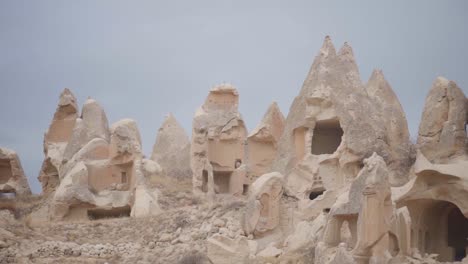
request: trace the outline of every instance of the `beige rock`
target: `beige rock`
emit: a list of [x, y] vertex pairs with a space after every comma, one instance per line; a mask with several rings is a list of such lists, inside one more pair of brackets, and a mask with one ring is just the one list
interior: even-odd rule
[[220, 264], [227, 264], [248, 263], [249, 255], [250, 251], [247, 239], [244, 237], [240, 237], [233, 239], [217, 234], [207, 240], [207, 254], [209, 258], [213, 263]]
[[161, 165], [164, 170], [169, 177], [191, 177], [190, 158], [190, 141], [185, 131], [172, 114], [169, 114], [160, 128], [159, 128], [151, 157], [151, 159]]
[[262, 175], [252, 184], [244, 217], [244, 230], [247, 235], [254, 234], [254, 236], [265, 235], [265, 233], [273, 231], [280, 223], [280, 200], [283, 193], [283, 176], [279, 173], [274, 172]]
[[[395, 110], [395, 115], [392, 119], [404, 123], [404, 114], [400, 111], [399, 104], [391, 89], [380, 74], [375, 74], [369, 83], [368, 87], [372, 94], [368, 95], [366, 91], [366, 87], [362, 84], [351, 47], [346, 43], [337, 54], [328, 36], [314, 62], [299, 94], [295, 99], [286, 118], [284, 132], [279, 141], [277, 157], [273, 163], [273, 171], [279, 171], [285, 175], [287, 187], [286, 192], [301, 200], [311, 199], [318, 192], [322, 192], [326, 190], [337, 190], [349, 184], [356, 176], [363, 165], [363, 160], [374, 152], [378, 153], [387, 162], [392, 165], [390, 173], [391, 182], [397, 186], [405, 183], [409, 164], [407, 160], [410, 146], [400, 145], [401, 149], [396, 150], [392, 139], [396, 138], [398, 132], [407, 133], [407, 129], [399, 128], [394, 131], [387, 131], [385, 122], [382, 118], [384, 109], [390, 108]], [[378, 102], [385, 102], [383, 106]], [[387, 98], [391, 99], [388, 103]]]
[[253, 181], [260, 176], [271, 171], [271, 167], [277, 153], [277, 144], [283, 132], [284, 126], [284, 117], [279, 108], [276, 102], [271, 104], [260, 123], [250, 134], [247, 141], [248, 149], [248, 173], [250, 176], [250, 180]]
[[236, 193], [240, 191], [235, 188], [231, 188], [230, 183], [231, 181], [243, 183], [248, 186], [248, 181], [246, 178], [240, 179], [233, 178], [233, 172], [237, 168], [245, 161], [245, 143], [247, 134], [245, 126], [241, 116], [238, 111], [238, 94], [236, 89], [232, 86], [227, 84], [223, 84], [212, 89], [209, 94], [203, 106], [198, 109], [194, 117], [192, 134], [191, 153], [190, 159], [193, 176], [193, 188], [196, 193], [206, 193], [210, 194], [219, 193]]
[[388, 146], [390, 158], [387, 159], [388, 161], [387, 165], [390, 170], [395, 172], [396, 174], [389, 179], [391, 184], [395, 186], [400, 186], [408, 181], [407, 173], [412, 161], [410, 157], [412, 148], [411, 147], [407, 122], [403, 109], [396, 95], [390, 85], [386, 80], [381, 70], [374, 70], [365, 88], [368, 95], [374, 103], [375, 107], [379, 108], [380, 115], [379, 119], [385, 127], [386, 137], [386, 142]]
[[311, 222], [306, 221], [302, 221], [297, 224], [293, 233], [285, 240], [283, 249], [285, 253], [295, 253], [301, 251], [310, 247], [317, 243], [321, 237], [323, 233], [325, 227], [326, 221], [326, 214], [321, 214]]
[[4, 148], [0, 148], [0, 196], [2, 196], [6, 193], [12, 193], [16, 196], [21, 196], [30, 195], [31, 193], [27, 178], [24, 173], [20, 160], [16, 152], [12, 150]]
[[95, 138], [99, 138], [103, 139], [108, 142], [110, 141], [110, 135], [107, 118], [105, 112], [97, 102], [93, 99], [88, 99], [83, 106], [81, 118], [77, 119], [73, 130], [72, 135], [65, 149], [63, 158], [63, 162], [66, 162], [72, 158], [74, 154], [90, 141]]
[[111, 159], [113, 163], [120, 164], [125, 164], [131, 162], [137, 158], [142, 159], [142, 151], [141, 140], [137, 125], [135, 121], [130, 119], [123, 119], [111, 125], [111, 134], [110, 139], [109, 154]]
[[61, 165], [65, 149], [71, 138], [78, 114], [78, 107], [76, 99], [72, 92], [66, 88], [61, 94], [57, 108], [49, 128], [44, 137], [44, 150], [45, 158], [39, 174], [38, 179], [41, 182], [43, 194], [47, 194], [53, 192], [58, 185], [60, 180], [58, 171]]
[[438, 254], [437, 260], [442, 261], [453, 261], [457, 259], [456, 250], [459, 251], [466, 247], [466, 236], [468, 228], [468, 210], [467, 201], [468, 201], [466, 168], [468, 168], [468, 161], [457, 159], [448, 164], [436, 164], [432, 163], [426, 158], [422, 152], [418, 152], [417, 158], [414, 169], [416, 176], [403, 187], [404, 191], [397, 199], [397, 205], [408, 209], [411, 227], [411, 234], [410, 241], [413, 252], [416, 249], [424, 254]]
[[387, 263], [391, 257], [389, 252], [390, 240], [390, 225], [394, 210], [394, 206], [391, 199], [391, 192], [389, 180], [389, 175], [385, 163], [381, 157], [374, 153], [367, 161], [366, 167], [363, 169], [370, 172], [365, 181], [365, 187], [362, 193], [362, 202], [361, 209], [359, 213], [357, 228], [357, 241], [353, 253], [354, 258], [360, 263], [366, 263], [369, 259], [371, 263]]
[[135, 192], [135, 201], [132, 207], [131, 216], [134, 217], [144, 217], [157, 215], [161, 213], [162, 211], [159, 205], [158, 200], [158, 189], [149, 189], [144, 185], [137, 185]]
[[429, 161], [440, 163], [445, 163], [451, 158], [455, 156], [462, 156], [467, 154], [467, 146], [468, 142], [465, 127], [467, 120], [467, 112], [466, 99], [462, 90], [453, 82], [439, 76], [435, 81], [426, 99], [421, 121], [419, 128], [418, 143], [418, 148]]
[[160, 214], [161, 210], [158, 203], [158, 190], [149, 187], [151, 177], [160, 172], [160, 168], [158, 164], [152, 161], [142, 159], [142, 151], [140, 135], [135, 121], [128, 119], [121, 120], [112, 125], [109, 138], [105, 132], [108, 126], [97, 120], [105, 121], [105, 115], [95, 102], [89, 100], [84, 108], [91, 114], [98, 114], [100, 118], [91, 118], [89, 122], [85, 121], [86, 115], [82, 119], [78, 119], [75, 127], [77, 143], [74, 147], [81, 146], [60, 168], [60, 184], [55, 193], [51, 202], [50, 218], [54, 220], [82, 220], [106, 217], [115, 217], [124, 216], [141, 217]]
[[282, 250], [275, 247], [276, 246], [270, 245], [268, 247], [261, 251], [257, 254], [257, 257], [270, 258], [275, 258], [279, 257], [282, 253]]

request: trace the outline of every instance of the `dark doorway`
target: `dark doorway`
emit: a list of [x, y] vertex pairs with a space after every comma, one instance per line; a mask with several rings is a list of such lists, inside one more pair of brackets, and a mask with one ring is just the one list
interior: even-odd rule
[[312, 143], [312, 147], [311, 151], [313, 155], [328, 154], [333, 154], [341, 143], [342, 137], [344, 132], [343, 131], [338, 120], [328, 120], [326, 121], [319, 121], [317, 122], [313, 131]]

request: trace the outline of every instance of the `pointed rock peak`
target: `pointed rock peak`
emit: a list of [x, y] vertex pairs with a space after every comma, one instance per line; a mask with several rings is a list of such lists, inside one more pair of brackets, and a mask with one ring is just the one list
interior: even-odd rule
[[386, 80], [382, 70], [378, 69], [374, 69], [365, 87], [368, 95], [369, 96], [374, 98], [382, 103], [390, 104], [394, 104], [399, 107], [400, 111], [403, 111], [397, 97], [388, 81]]
[[284, 117], [276, 101], [275, 101], [271, 103], [268, 109], [263, 118], [264, 120], [268, 118], [269, 117], [279, 117], [279, 118], [284, 120]]
[[86, 101], [85, 101], [84, 105], [88, 104], [92, 104], [96, 103], [97, 105], [97, 101], [89, 96], [88, 96]]
[[70, 96], [75, 97], [69, 88], [64, 88], [64, 89], [61, 93], [60, 97], [65, 97]]
[[347, 43], [349, 42], [345, 42], [343, 46], [341, 48], [338, 53], [338, 56], [342, 59], [344, 59], [354, 61], [354, 55], [352, 47]]
[[371, 75], [370, 79], [385, 79], [383, 72], [381, 69], [374, 69]]
[[177, 121], [175, 117], [172, 113], [168, 113], [165, 117], [164, 123], [177, 123]]
[[320, 50], [320, 55], [325, 56], [325, 57], [329, 55], [336, 55], [336, 51], [331, 39], [330, 36], [327, 35], [324, 40], [323, 44]]
[[434, 82], [434, 86], [438, 85], [443, 86], [449, 86], [450, 81], [444, 77], [440, 76], [438, 76]]
[[380, 69], [374, 69], [368, 81], [368, 85], [366, 86], [370, 86], [371, 84], [380, 83], [388, 83], [386, 80], [382, 70]]
[[249, 137], [263, 137], [266, 135], [260, 135], [262, 130], [267, 129], [273, 137], [277, 142], [283, 131], [284, 127], [285, 119], [277, 103], [273, 101], [270, 105], [267, 111], [258, 125], [250, 134]]
[[165, 131], [165, 130], [174, 128], [178, 130], [182, 130], [184, 133], [185, 135], [185, 131], [183, 128], [172, 113], [169, 113], [166, 117], [164, 121], [159, 130], [160, 132]]
[[65, 88], [60, 95], [58, 107], [63, 106], [71, 105], [74, 106], [76, 110], [77, 108], [77, 102], [76, 98], [72, 92], [67, 88]]

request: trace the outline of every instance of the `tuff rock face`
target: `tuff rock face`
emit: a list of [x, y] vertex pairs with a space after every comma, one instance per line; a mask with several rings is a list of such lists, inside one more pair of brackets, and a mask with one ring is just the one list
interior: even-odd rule
[[76, 99], [67, 88], [61, 95], [59, 105], [50, 129], [46, 134], [45, 139], [46, 159], [44, 163], [40, 178], [43, 184], [43, 193], [49, 195], [48, 203], [33, 213], [32, 225], [42, 225], [48, 221], [99, 219], [105, 217], [127, 216], [140, 217], [159, 214], [161, 210], [158, 203], [158, 190], [149, 185], [150, 178], [159, 177], [161, 173], [159, 164], [143, 159], [140, 134], [136, 122], [130, 119], [124, 119], [115, 123], [109, 128], [106, 114], [96, 100], [88, 99], [83, 106], [81, 114], [78, 118]]
[[233, 177], [234, 171], [241, 169], [241, 165], [245, 160], [245, 143], [247, 135], [246, 129], [240, 113], [238, 111], [238, 102], [239, 98], [237, 90], [231, 85], [227, 84], [223, 84], [215, 87], [211, 90], [205, 102], [196, 112], [193, 122], [192, 138], [190, 159], [192, 172], [193, 186], [195, 192], [214, 194], [215, 193], [237, 193], [242, 192], [243, 185], [248, 183], [244, 173], [236, 173], [238, 177]]
[[169, 114], [158, 131], [156, 139], [151, 156], [151, 160], [155, 161], [162, 166], [169, 177], [191, 177], [190, 158], [190, 141], [185, 131], [172, 114]]
[[43, 193], [48, 194], [55, 190], [59, 183], [58, 171], [62, 163], [63, 156], [68, 143], [71, 139], [74, 127], [79, 114], [79, 111], [76, 98], [70, 90], [66, 88], [61, 94], [57, 108], [52, 121], [44, 137], [44, 151], [45, 157], [38, 179], [41, 182]]
[[[374, 72], [366, 88], [361, 81], [351, 47], [346, 42], [337, 54], [330, 38], [327, 37], [308, 74], [299, 95], [295, 98], [285, 123], [284, 133], [279, 141], [278, 153], [272, 169], [284, 173], [287, 183], [287, 192], [299, 199], [307, 199], [308, 194], [317, 190], [329, 190], [338, 189], [353, 180], [363, 165], [363, 159], [375, 152], [391, 165], [390, 182], [397, 187], [406, 182], [409, 168], [409, 157], [410, 149], [407, 127], [391, 128], [382, 117], [385, 110], [391, 109], [393, 113], [388, 119], [398, 123], [406, 123], [405, 118], [398, 101], [380, 72]], [[397, 148], [394, 141], [403, 142]]]
[[248, 152], [249, 174], [252, 180], [266, 173], [270, 172], [272, 164], [277, 153], [278, 142], [283, 132], [284, 126], [284, 117], [279, 108], [276, 102], [274, 102], [269, 107], [262, 120], [257, 126], [249, 135], [247, 140]]
[[12, 150], [4, 148], [0, 148], [0, 196], [6, 193], [13, 193], [17, 196], [23, 196], [30, 195], [31, 193], [27, 178], [24, 173], [20, 160], [17, 154]]
[[455, 82], [446, 79], [442, 77], [438, 77], [434, 82], [429, 94], [427, 95], [418, 134], [418, 147], [424, 156], [433, 162], [444, 163], [458, 156], [466, 156], [468, 147], [465, 125], [467, 118], [467, 101], [465, 95]]

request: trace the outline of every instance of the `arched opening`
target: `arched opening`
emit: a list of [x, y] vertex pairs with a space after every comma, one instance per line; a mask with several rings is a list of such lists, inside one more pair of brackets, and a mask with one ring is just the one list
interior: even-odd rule
[[453, 261], [459, 261], [466, 257], [466, 249], [468, 246], [468, 219], [464, 217], [460, 210], [455, 204], [445, 201], [423, 200], [419, 200], [413, 204], [409, 206], [412, 220], [411, 241], [411, 245], [418, 248], [421, 253], [434, 254], [439, 254], [437, 260], [442, 262]]
[[400, 251], [399, 245], [398, 244], [398, 240], [395, 234], [394, 234], [390, 232], [389, 235], [389, 252], [393, 257], [397, 256]]
[[333, 154], [341, 143], [342, 137], [344, 133], [340, 125], [339, 121], [335, 119], [336, 120], [331, 120], [317, 121], [313, 131], [312, 142], [311, 153], [315, 155], [328, 154]]
[[455, 207], [448, 213], [447, 230], [447, 241], [449, 247], [453, 248], [453, 261], [460, 261], [466, 257], [466, 249], [468, 245], [468, 221], [457, 207]]
[[311, 191], [308, 196], [310, 200], [314, 200], [318, 197], [323, 194], [325, 190], [318, 190], [314, 191]]

